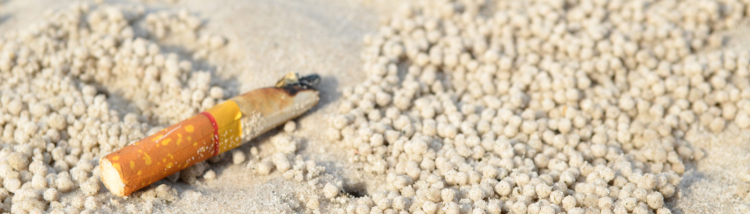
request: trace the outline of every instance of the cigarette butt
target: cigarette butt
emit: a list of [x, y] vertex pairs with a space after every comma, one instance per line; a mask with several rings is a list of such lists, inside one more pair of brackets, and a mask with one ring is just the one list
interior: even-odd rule
[[319, 92], [313, 88], [319, 81], [319, 76], [313, 75], [302, 77], [294, 73], [290, 73], [283, 78], [273, 87], [257, 89], [238, 96], [178, 123], [164, 129], [133, 144], [107, 155], [100, 160], [100, 169], [102, 173], [102, 181], [113, 194], [122, 197], [126, 196], [161, 179], [209, 158], [237, 147], [255, 137], [281, 124], [302, 114], [317, 104], [319, 100]]

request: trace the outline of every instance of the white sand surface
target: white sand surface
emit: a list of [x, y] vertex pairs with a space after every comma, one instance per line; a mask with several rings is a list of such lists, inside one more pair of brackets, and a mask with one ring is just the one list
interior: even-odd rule
[[[366, 78], [359, 55], [363, 47], [362, 37], [366, 34], [378, 32], [379, 16], [388, 16], [401, 1], [356, 0], [350, 1], [316, 0], [236, 0], [228, 1], [178, 0], [174, 3], [158, 1], [134, 2], [117, 1], [113, 4], [145, 4], [147, 11], [186, 9], [204, 19], [206, 31], [226, 36], [229, 42], [226, 49], [212, 54], [207, 61], [194, 62], [194, 67], [210, 71], [214, 74], [213, 84], [222, 86], [233, 94], [269, 85], [284, 74], [292, 71], [304, 74], [317, 73], [323, 77], [321, 88], [322, 100], [319, 106], [297, 120], [299, 130], [292, 135], [304, 139], [299, 154], [326, 167], [325, 179], [332, 180], [331, 176], [339, 177], [347, 183], [348, 191], [363, 194], [384, 187], [385, 177], [368, 177], [347, 159], [346, 151], [323, 139], [321, 134], [340, 94], [339, 87], [355, 85]], [[157, 206], [155, 211], [166, 213], [294, 213], [297, 207], [305, 204], [297, 199], [321, 194], [307, 184], [284, 179], [279, 172], [266, 176], [256, 175], [244, 165], [231, 165], [231, 157], [222, 162], [211, 167], [217, 173], [217, 179], [208, 181], [202, 179], [191, 185], [180, 182], [161, 181], [156, 184], [167, 183], [178, 190], [180, 199], [175, 202]], [[667, 202], [674, 213], [750, 213], [750, 199], [747, 195], [750, 185], [744, 179], [750, 172], [750, 132], [730, 125], [724, 134], [699, 136], [692, 146], [706, 150], [707, 156], [703, 160], [689, 163], [679, 188], [677, 197]], [[0, 33], [18, 29], [42, 19], [40, 14], [49, 9], [64, 9], [69, 2], [53, 0], [5, 0], [0, 3]], [[262, 154], [272, 149], [268, 138], [279, 131], [273, 131], [237, 149], [248, 153], [251, 146], [257, 146]], [[740, 44], [736, 48], [747, 50], [747, 34], [734, 33], [730, 39], [730, 44]], [[187, 55], [179, 42], [166, 40], [162, 45], [165, 49]], [[140, 198], [133, 197], [126, 199], [114, 199], [123, 207], [129, 204], [141, 205]], [[104, 188], [97, 197], [107, 204], [113, 196]], [[321, 199], [322, 213], [326, 213], [326, 201]]]

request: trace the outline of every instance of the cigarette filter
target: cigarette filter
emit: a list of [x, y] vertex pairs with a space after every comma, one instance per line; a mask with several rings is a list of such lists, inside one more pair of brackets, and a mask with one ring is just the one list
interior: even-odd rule
[[113, 194], [124, 197], [163, 178], [197, 163], [232, 149], [269, 130], [302, 114], [317, 104], [319, 100], [319, 92], [313, 88], [321, 80], [318, 75], [312, 75], [301, 77], [297, 74], [291, 73], [282, 78], [274, 87], [257, 89], [235, 97], [187, 119], [164, 129], [133, 144], [107, 155], [100, 160], [100, 169], [102, 173], [102, 181]]

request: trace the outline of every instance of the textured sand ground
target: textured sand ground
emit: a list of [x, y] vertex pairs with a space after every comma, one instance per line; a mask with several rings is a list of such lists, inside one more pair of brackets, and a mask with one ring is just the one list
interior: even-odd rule
[[[348, 183], [354, 184], [349, 189], [363, 193], [376, 189], [385, 181], [381, 178], [363, 178], [350, 163], [343, 152], [319, 136], [327, 114], [339, 95], [337, 89], [342, 86], [357, 84], [365, 78], [359, 58], [361, 39], [365, 34], [377, 31], [379, 16], [387, 15], [391, 12], [388, 8], [399, 3], [378, 1], [289, 0], [224, 1], [217, 3], [198, 0], [180, 0], [173, 4], [157, 1], [146, 2], [147, 10], [167, 9], [171, 10], [184, 8], [206, 20], [205, 30], [226, 36], [230, 42], [227, 50], [194, 65], [215, 72], [214, 81], [234, 93], [268, 85], [287, 72], [318, 73], [323, 76], [321, 105], [299, 120], [297, 136], [305, 139], [300, 153], [326, 167], [329, 174], [340, 176]], [[750, 171], [750, 134], [731, 125], [723, 134], [698, 136], [694, 146], [705, 149], [708, 156], [699, 162], [690, 164], [680, 186], [678, 197], [669, 202], [675, 213], [750, 213], [750, 199], [746, 196], [750, 187], [743, 179]], [[180, 201], [158, 208], [165, 213], [279, 213], [292, 211], [296, 202], [295, 195], [313, 195], [315, 190], [305, 184], [283, 179], [277, 172], [269, 176], [255, 175], [243, 165], [231, 165], [228, 160], [213, 167], [218, 179], [190, 185], [182, 183], [170, 184], [180, 192]], [[5, 0], [0, 3], [0, 32], [18, 29], [41, 19], [40, 15], [46, 10], [65, 8], [68, 2], [52, 0]], [[747, 30], [730, 31], [730, 47], [748, 50]], [[271, 146], [267, 139], [270, 133], [250, 143], [259, 146], [261, 151]], [[167, 41], [168, 51], [182, 52], [178, 44]], [[248, 152], [249, 145], [238, 148]], [[133, 4], [129, 2], [116, 1], [122, 4]]]

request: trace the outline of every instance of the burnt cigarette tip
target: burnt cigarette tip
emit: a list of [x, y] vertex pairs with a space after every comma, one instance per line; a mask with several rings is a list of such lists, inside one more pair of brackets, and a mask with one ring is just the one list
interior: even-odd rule
[[321, 77], [317, 74], [312, 74], [305, 76], [301, 76], [297, 73], [292, 73], [287, 74], [276, 83], [275, 87], [284, 88], [295, 88], [296, 90], [303, 89], [313, 89], [321, 82]]
[[316, 74], [311, 74], [300, 78], [299, 82], [304, 87], [311, 88], [315, 88], [320, 83], [321, 79], [320, 75]]

